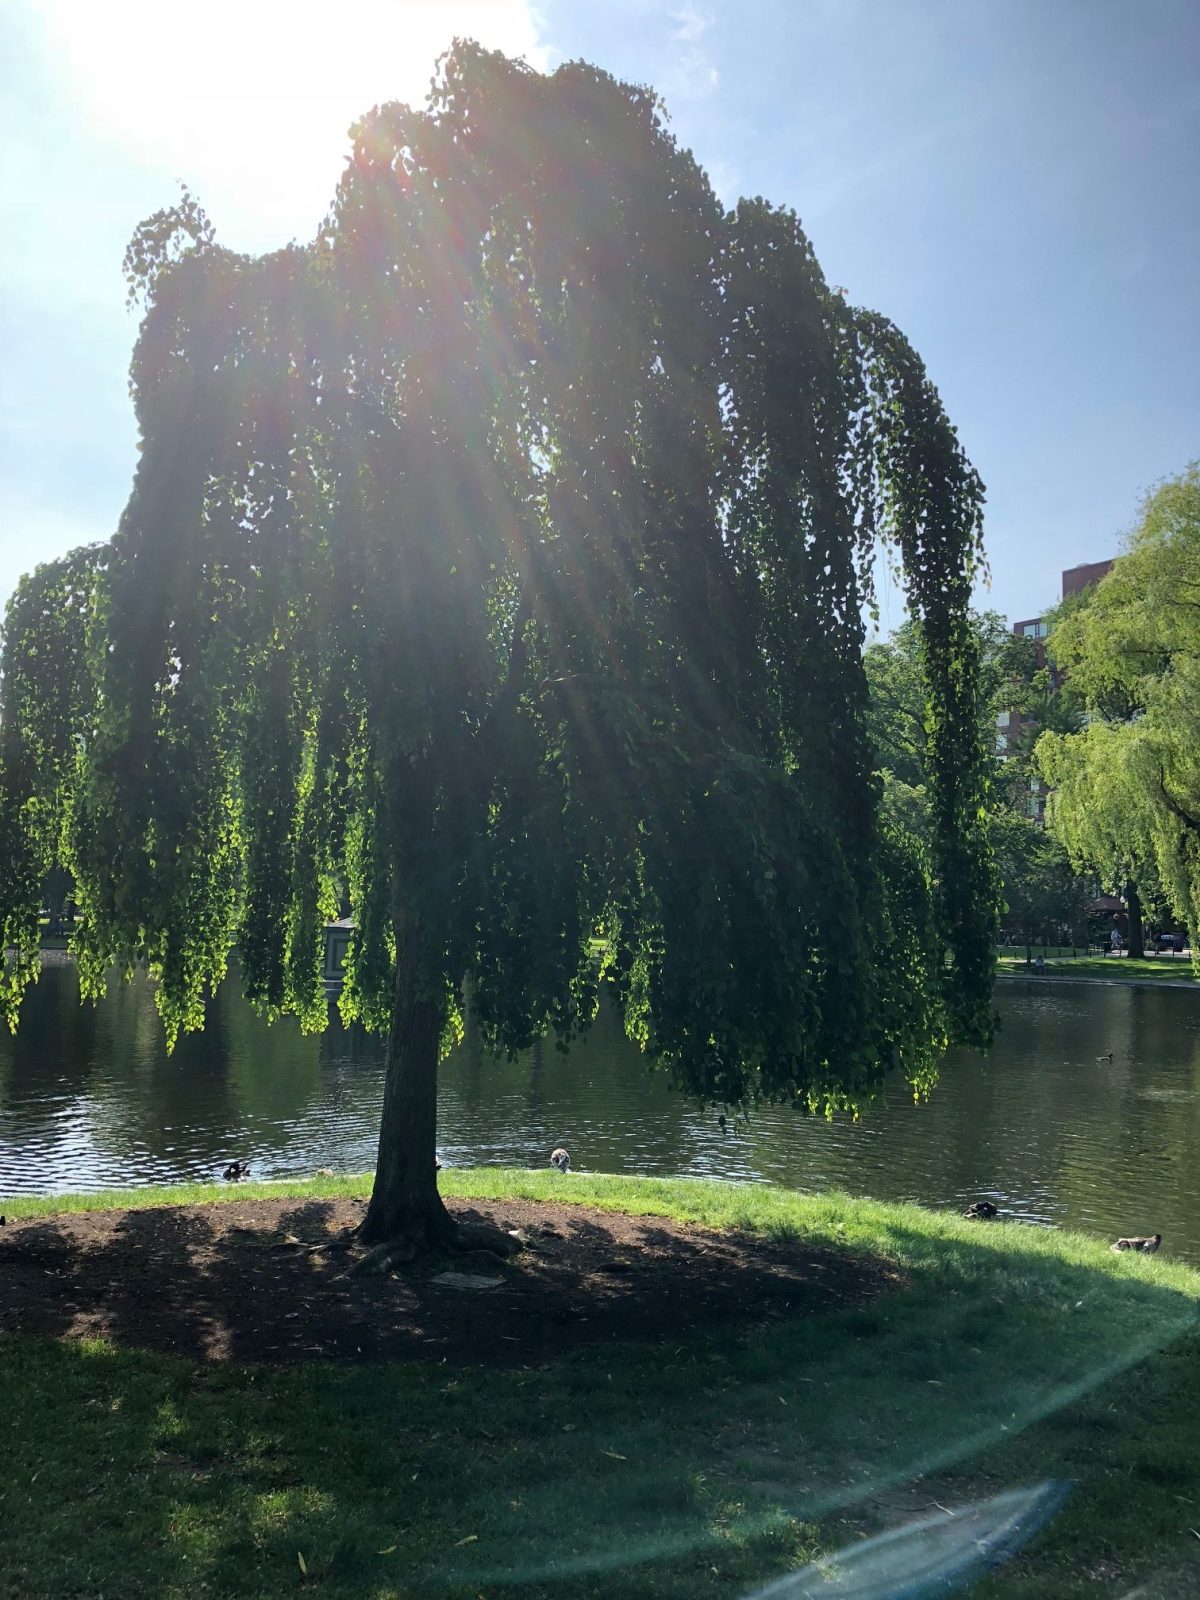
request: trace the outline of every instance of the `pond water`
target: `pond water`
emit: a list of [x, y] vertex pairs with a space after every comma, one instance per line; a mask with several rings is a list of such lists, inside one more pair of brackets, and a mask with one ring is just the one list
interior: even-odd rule
[[[589, 1038], [564, 1058], [549, 1043], [511, 1064], [494, 1062], [469, 1041], [442, 1066], [439, 1151], [446, 1165], [544, 1165], [551, 1149], [565, 1143], [577, 1169], [772, 1182], [808, 1190], [838, 1187], [860, 1194], [960, 1208], [973, 1198], [992, 1197], [1007, 1215], [1107, 1234], [1163, 1232], [1165, 1253], [1200, 1264], [1200, 992], [1062, 984], [1037, 978], [1002, 982], [996, 994], [1003, 1028], [989, 1059], [952, 1051], [931, 1099], [916, 1105], [902, 1083], [894, 1083], [860, 1119], [819, 1120], [776, 1108], [755, 1113], [748, 1130], [722, 1134], [714, 1113], [699, 1110], [650, 1073], [612, 1014], [602, 1014]], [[318, 1166], [357, 1172], [372, 1167], [382, 1083], [382, 1044], [354, 1027], [305, 1038], [290, 1021], [267, 1026], [227, 982], [211, 1005], [207, 1026], [168, 1058], [146, 980], [115, 985], [102, 1004], [81, 1006], [73, 963], [48, 964], [28, 997], [17, 1036], [0, 1029], [0, 1196], [215, 1178], [235, 1158], [249, 1160], [256, 1178], [309, 1174]]]

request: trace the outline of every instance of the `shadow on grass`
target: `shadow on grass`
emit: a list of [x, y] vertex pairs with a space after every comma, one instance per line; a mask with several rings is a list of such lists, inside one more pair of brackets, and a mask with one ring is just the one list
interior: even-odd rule
[[[240, 1256], [215, 1249], [206, 1286], [188, 1279], [198, 1213], [181, 1217], [172, 1250], [175, 1356], [134, 1351], [152, 1282], [114, 1286], [114, 1347], [13, 1336], [0, 1343], [0, 1414], [8, 1459], [0, 1522], [0, 1572], [16, 1594], [275, 1595], [305, 1587], [327, 1595], [733, 1595], [864, 1533], [1037, 1477], [1071, 1478], [1077, 1486], [1064, 1512], [993, 1591], [1008, 1597], [1120, 1592], [1156, 1572], [1165, 1594], [1198, 1590], [1200, 1453], [1197, 1300], [1141, 1271], [1066, 1260], [1012, 1227], [953, 1239], [888, 1222], [878, 1238], [911, 1277], [910, 1288], [844, 1313], [615, 1345], [590, 1344], [548, 1365], [508, 1371], [457, 1369], [432, 1363], [240, 1367], [235, 1325], [228, 1363], [196, 1363], [206, 1335], [199, 1305], [214, 1286], [251, 1314], [254, 1290]], [[36, 1224], [46, 1271], [65, 1270], [68, 1258], [53, 1223]], [[326, 1215], [319, 1201], [291, 1209], [281, 1223], [299, 1234]]]
[[[551, 1360], [590, 1344], [675, 1338], [782, 1317], [822, 1314], [872, 1299], [902, 1283], [901, 1273], [879, 1261], [815, 1246], [802, 1238], [699, 1231], [658, 1219], [559, 1206], [548, 1214], [510, 1209], [531, 1227], [530, 1248], [513, 1267], [488, 1256], [440, 1263], [459, 1270], [459, 1287], [439, 1281], [437, 1267], [421, 1262], [411, 1272], [346, 1279], [352, 1256], [347, 1227], [359, 1213], [335, 1200], [312, 1199], [298, 1204], [256, 1201], [212, 1207], [91, 1212], [23, 1224], [0, 1239], [0, 1272], [9, 1294], [0, 1309], [0, 1328], [52, 1336], [104, 1336], [119, 1346], [189, 1357], [279, 1363], [323, 1357], [395, 1361], [444, 1357], [456, 1365], [522, 1366]], [[500, 1293], [462, 1292], [461, 1267], [478, 1270]], [[459, 1217], [478, 1224], [505, 1218], [504, 1204], [488, 1213], [456, 1201]]]

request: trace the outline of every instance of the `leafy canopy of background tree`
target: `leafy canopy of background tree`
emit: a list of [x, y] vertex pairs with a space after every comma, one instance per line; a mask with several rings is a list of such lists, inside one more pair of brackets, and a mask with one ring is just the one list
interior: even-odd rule
[[[57, 846], [78, 878], [80, 980], [95, 995], [111, 962], [148, 961], [169, 1036], [197, 1026], [235, 938], [249, 996], [322, 1026], [321, 929], [344, 879], [356, 923], [341, 1012], [392, 1031], [371, 1233], [436, 1214], [432, 1159], [437, 1051], [456, 1030], [464, 983], [487, 1045], [513, 1052], [550, 1027], [565, 1043], [594, 1016], [599, 976], [588, 943], [598, 930], [630, 1033], [691, 1092], [728, 1102], [784, 1096], [814, 1107], [853, 1104], [894, 1060], [925, 1082], [947, 1037], [987, 1040], [994, 918], [976, 637], [967, 616], [984, 496], [917, 356], [891, 323], [830, 293], [796, 217], [756, 198], [724, 213], [691, 155], [674, 144], [655, 94], [575, 63], [547, 77], [467, 44], [445, 58], [425, 111], [388, 104], [362, 119], [330, 215], [311, 244], [251, 259], [222, 248], [191, 197], [141, 227], [126, 259], [131, 291], [146, 307], [131, 373], [142, 447], [131, 498], [110, 547], [34, 576], [17, 594], [5, 637], [4, 842], [3, 933], [23, 954], [5, 981], [10, 1013], [33, 964], [37, 875]], [[860, 605], [879, 534], [899, 550], [920, 646], [936, 890], [909, 841], [880, 825], [867, 741]], [[57, 595], [89, 569], [96, 585], [64, 609]], [[63, 693], [55, 661], [80, 674]]]
[[[997, 716], [1009, 713], [1004, 754], [996, 750], [989, 825], [998, 874], [1003, 891], [1002, 927], [1028, 943], [1081, 920], [1090, 889], [1072, 869], [1064, 849], [1028, 816], [1034, 744], [1045, 727], [1077, 727], [1077, 711], [1060, 695], [1048, 669], [1039, 666], [1035, 639], [1014, 633], [998, 612], [971, 613], [980, 661], [980, 739], [995, 748]], [[929, 834], [925, 717], [920, 636], [908, 622], [886, 640], [868, 646], [864, 658], [870, 696], [867, 717], [868, 738], [884, 785], [883, 810], [890, 822], [924, 840]]]
[[[921, 631], [917, 625], [907, 620], [887, 639], [870, 644], [863, 655], [869, 690], [867, 732], [877, 767], [913, 787], [925, 784], [928, 774], [928, 743]], [[1035, 713], [1048, 686], [1048, 674], [1038, 668], [1035, 640], [1013, 633], [999, 612], [970, 612], [969, 625], [974, 637], [980, 673], [978, 703], [981, 742], [990, 750], [994, 747], [996, 717], [1005, 710], [1025, 717]]]
[[1084, 939], [1088, 906], [1094, 895], [1094, 880], [1075, 871], [1066, 850], [1040, 823], [1010, 808], [998, 808], [992, 816], [992, 839], [1005, 899], [1000, 921], [1004, 933], [1025, 945], [1030, 960], [1034, 943], [1062, 943], [1064, 935], [1073, 940], [1078, 930]]
[[1106, 882], [1120, 886], [1149, 872], [1160, 885], [1175, 915], [1186, 922], [1194, 951], [1200, 934], [1200, 467], [1194, 464], [1147, 496], [1125, 553], [1079, 607], [1062, 617], [1048, 643], [1054, 661], [1069, 673], [1072, 690], [1089, 711], [1089, 724], [1073, 735], [1046, 734], [1036, 747], [1039, 765], [1052, 792], [1047, 821], [1076, 861], [1094, 866]]

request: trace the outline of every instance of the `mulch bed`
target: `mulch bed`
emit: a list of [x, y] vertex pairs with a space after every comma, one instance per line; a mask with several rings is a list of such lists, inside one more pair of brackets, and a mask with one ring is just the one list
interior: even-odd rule
[[423, 1261], [385, 1275], [345, 1277], [346, 1268], [364, 1251], [343, 1234], [362, 1219], [364, 1201], [333, 1199], [229, 1202], [189, 1207], [78, 1213], [14, 1220], [0, 1231], [0, 1330], [63, 1338], [103, 1335], [123, 1347], [156, 1350], [198, 1359], [278, 1364], [327, 1359], [344, 1362], [412, 1360], [510, 1367], [543, 1362], [578, 1347], [625, 1340], [681, 1342], [697, 1332], [841, 1310], [903, 1285], [903, 1274], [883, 1261], [842, 1256], [795, 1240], [774, 1240], [575, 1206], [519, 1202], [449, 1202], [460, 1219], [520, 1228], [530, 1247], [504, 1265], [488, 1254]]

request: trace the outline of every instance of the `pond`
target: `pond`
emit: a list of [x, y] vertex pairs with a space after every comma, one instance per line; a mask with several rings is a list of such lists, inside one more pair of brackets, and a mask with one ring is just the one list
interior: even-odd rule
[[[511, 1065], [488, 1058], [469, 1040], [442, 1066], [439, 1149], [444, 1164], [544, 1166], [551, 1148], [565, 1143], [578, 1169], [779, 1183], [810, 1191], [836, 1186], [858, 1194], [960, 1208], [974, 1198], [991, 1197], [1007, 1215], [1107, 1234], [1163, 1232], [1165, 1253], [1200, 1264], [1200, 992], [1076, 985], [1031, 978], [997, 985], [1002, 1031], [989, 1059], [952, 1051], [931, 1099], [919, 1105], [898, 1081], [856, 1122], [842, 1116], [830, 1123], [777, 1108], [754, 1113], [748, 1130], [722, 1133], [715, 1115], [674, 1094], [625, 1038], [616, 1015], [603, 1012], [590, 1036], [566, 1058], [547, 1043]], [[213, 1001], [204, 1033], [184, 1040], [169, 1059], [146, 980], [114, 986], [99, 1006], [79, 1006], [75, 967], [66, 960], [45, 966], [14, 1038], [0, 1026], [0, 1196], [216, 1178], [233, 1158], [248, 1160], [257, 1178], [310, 1174], [318, 1166], [357, 1172], [373, 1166], [382, 1077], [382, 1044], [354, 1027], [305, 1038], [291, 1021], [268, 1026], [227, 982]]]

